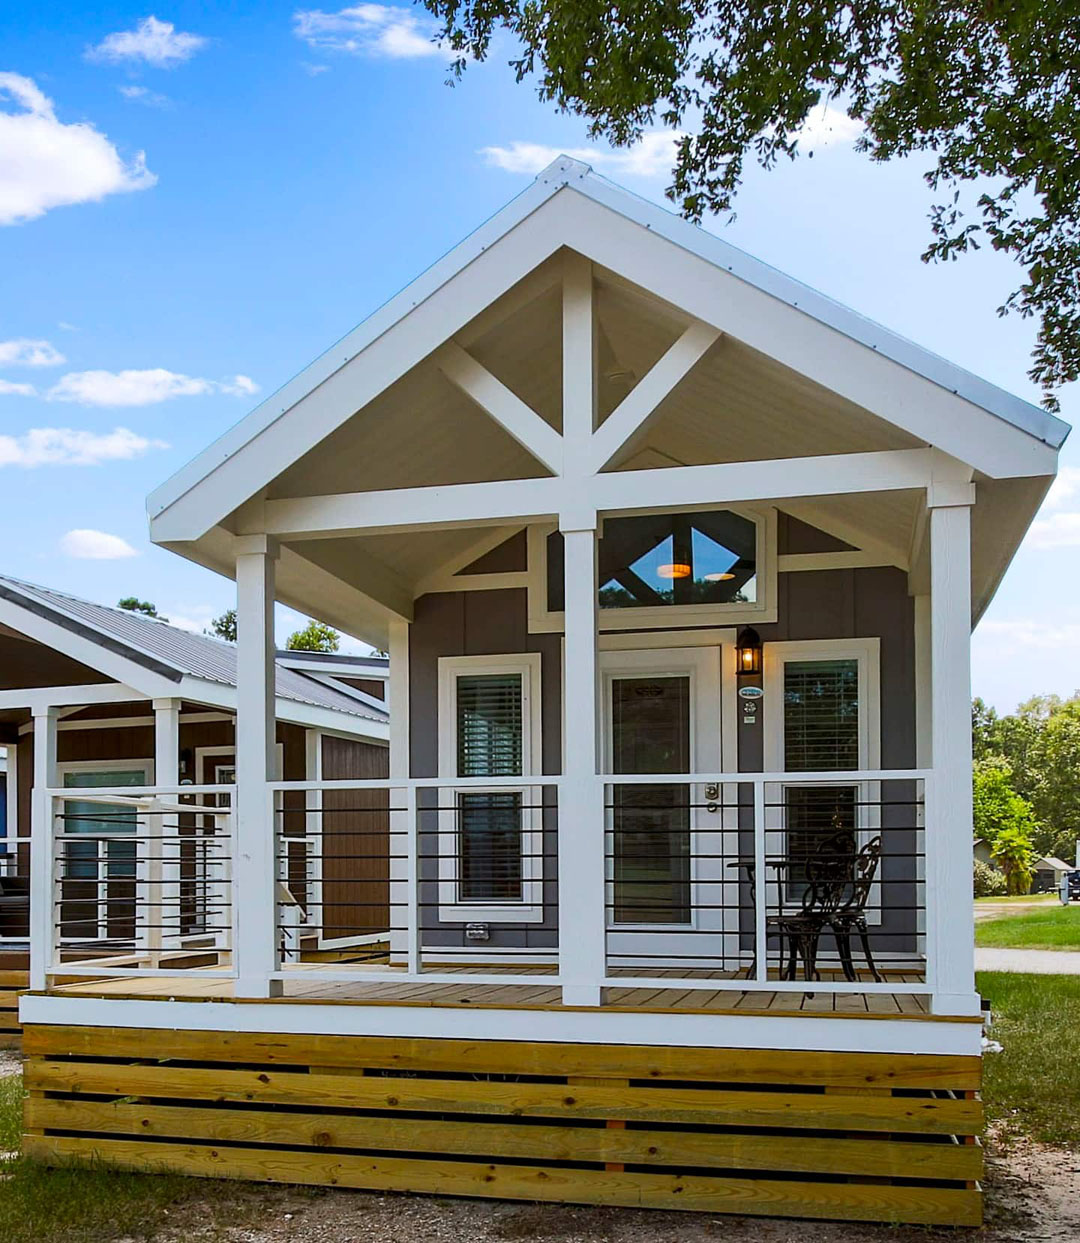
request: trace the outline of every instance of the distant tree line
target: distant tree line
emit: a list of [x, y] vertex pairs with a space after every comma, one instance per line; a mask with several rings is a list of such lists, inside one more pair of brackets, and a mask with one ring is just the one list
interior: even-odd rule
[[[1080, 833], [1080, 691], [1067, 699], [1052, 695], [1032, 697], [1010, 714], [1000, 715], [978, 697], [972, 703], [974, 771], [973, 778], [974, 830], [976, 838], [984, 838], [1003, 874], [1008, 892], [1023, 893], [1029, 889], [1036, 858], [1053, 855], [1072, 863]], [[980, 885], [980, 872], [976, 867], [976, 886]], [[982, 876], [983, 887], [990, 881]]]

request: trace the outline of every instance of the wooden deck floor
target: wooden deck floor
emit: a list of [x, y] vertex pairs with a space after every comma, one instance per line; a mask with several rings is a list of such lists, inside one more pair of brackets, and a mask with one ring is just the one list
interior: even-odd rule
[[[847, 1017], [930, 1017], [927, 996], [903, 991], [903, 985], [922, 982], [917, 973], [895, 973], [887, 977], [897, 991], [885, 993], [812, 993], [751, 989], [746, 990], [686, 988], [686, 972], [658, 972], [655, 987], [612, 987], [605, 990], [604, 1007], [615, 1010], [791, 1015], [841, 1015]], [[392, 980], [396, 969], [386, 965], [387, 983], [367, 983], [331, 979], [326, 965], [311, 963], [291, 967], [282, 997], [272, 999], [277, 1004], [401, 1005], [443, 1007], [562, 1009], [561, 990], [542, 979], [554, 969], [538, 967], [527, 972], [538, 976], [536, 985], [478, 983], [476, 966], [438, 966], [439, 974], [468, 974], [470, 978], [459, 983], [421, 983]], [[114, 998], [198, 1000], [234, 1000], [233, 981], [209, 977], [197, 970], [167, 977], [97, 979], [64, 984], [53, 990], [62, 994]], [[733, 973], [698, 971], [695, 978], [737, 979]], [[627, 969], [623, 974], [641, 977], [641, 971]], [[505, 973], [508, 968], [491, 968]]]

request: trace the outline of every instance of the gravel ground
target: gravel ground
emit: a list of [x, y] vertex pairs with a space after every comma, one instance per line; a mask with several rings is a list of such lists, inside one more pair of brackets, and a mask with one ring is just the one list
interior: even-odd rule
[[21, 1052], [16, 1048], [0, 1048], [0, 1079], [22, 1072], [22, 1061]]
[[971, 1236], [984, 1243], [1075, 1243], [1080, 1237], [1080, 1156], [1030, 1144], [1016, 1144], [992, 1161], [987, 1187], [987, 1226], [976, 1235], [926, 1228], [870, 1226], [583, 1207], [527, 1205], [353, 1192], [282, 1189], [240, 1193], [252, 1196], [251, 1213], [244, 1227], [200, 1231], [198, 1205], [180, 1215], [153, 1243], [515, 1243], [706, 1243], [953, 1243]]

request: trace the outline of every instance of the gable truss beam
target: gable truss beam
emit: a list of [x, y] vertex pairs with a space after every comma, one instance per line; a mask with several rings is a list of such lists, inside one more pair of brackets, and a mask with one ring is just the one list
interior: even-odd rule
[[611, 463], [616, 456], [630, 453], [640, 441], [658, 407], [722, 335], [718, 329], [696, 320], [684, 331], [600, 426], [593, 436], [590, 451], [591, 470], [599, 471]]
[[[598, 510], [613, 512], [724, 504], [926, 488], [933, 482], [931, 450], [915, 449], [606, 473], [592, 478], [588, 502]], [[581, 504], [581, 480], [557, 477], [353, 493], [266, 501], [263, 512], [264, 532], [284, 538], [321, 539], [353, 534], [402, 531], [423, 527], [464, 527], [548, 519]]]
[[555, 474], [561, 473], [563, 462], [562, 437], [523, 401], [480, 363], [455, 342], [449, 342], [435, 354], [435, 362], [444, 376], [499, 424], [529, 453]]

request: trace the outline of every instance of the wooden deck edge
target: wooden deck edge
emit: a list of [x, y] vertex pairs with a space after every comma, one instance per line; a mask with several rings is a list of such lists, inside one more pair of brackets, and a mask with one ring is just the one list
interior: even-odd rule
[[237, 1005], [312, 1006], [464, 1010], [471, 1011], [512, 1011], [578, 1013], [643, 1014], [700, 1015], [714, 1017], [780, 1018], [967, 1024], [983, 1024], [982, 1016], [957, 1016], [922, 1013], [768, 1009], [642, 1005], [638, 1006], [603, 1005], [598, 1008], [558, 1004], [462, 1002], [418, 999], [322, 998], [297, 997], [247, 998], [207, 996], [178, 996], [174, 993], [135, 993], [116, 991], [90, 991], [84, 985], [65, 985], [45, 991], [28, 991], [27, 995], [78, 997], [100, 1000], [136, 1001], [175, 1001]]

